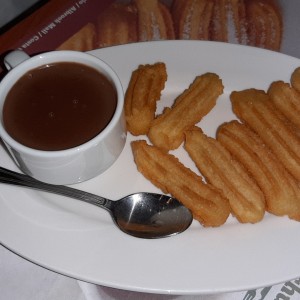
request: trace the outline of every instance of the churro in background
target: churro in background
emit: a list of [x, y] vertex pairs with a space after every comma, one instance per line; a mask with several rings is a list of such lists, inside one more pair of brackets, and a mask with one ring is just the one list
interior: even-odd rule
[[[282, 10], [276, 0], [175, 0], [171, 1], [153, 0], [139, 0], [123, 1], [117, 0], [99, 14], [94, 24], [96, 31], [94, 48], [99, 48], [137, 42], [160, 40], [199, 40], [218, 41], [248, 45], [279, 51], [281, 49], [283, 30], [283, 21]], [[70, 50], [77, 50], [75, 42], [66, 44]], [[86, 31], [86, 38], [91, 39], [91, 33]], [[87, 47], [84, 51], [91, 50]]]
[[136, 8], [133, 4], [113, 3], [109, 8], [100, 13], [96, 21], [97, 34], [96, 43], [97, 48], [125, 44], [138, 41], [137, 26], [137, 12]]
[[214, 1], [210, 1], [202, 0], [198, 1], [192, 0], [174, 0], [171, 9], [176, 36], [178, 39], [191, 40], [210, 40], [210, 32], [211, 22], [214, 6]]
[[139, 41], [163, 40], [174, 39], [175, 37], [173, 23], [169, 9], [158, 0], [146, 0], [148, 1], [140, 0], [133, 0], [137, 7], [138, 23], [137, 31], [138, 30]]

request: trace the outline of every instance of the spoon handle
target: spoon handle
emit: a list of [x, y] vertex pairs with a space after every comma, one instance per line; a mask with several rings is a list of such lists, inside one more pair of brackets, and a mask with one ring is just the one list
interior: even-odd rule
[[0, 167], [0, 183], [4, 183], [9, 184], [32, 188], [56, 194], [73, 198], [92, 204], [110, 211], [111, 200], [83, 191], [73, 188], [61, 185], [57, 185], [45, 183], [37, 180], [30, 176], [19, 173]]

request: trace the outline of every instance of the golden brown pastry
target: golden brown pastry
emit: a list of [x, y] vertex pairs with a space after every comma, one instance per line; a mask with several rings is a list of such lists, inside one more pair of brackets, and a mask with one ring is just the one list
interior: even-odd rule
[[184, 131], [197, 123], [207, 114], [208, 114], [215, 105], [218, 97], [223, 93], [223, 85], [221, 79], [215, 73], [207, 73], [197, 77], [194, 81], [176, 100], [172, 108], [167, 110], [153, 121], [148, 134], [149, 138], [153, 144], [159, 147], [165, 151], [175, 149], [180, 146], [184, 139]]
[[286, 123], [281, 113], [278, 111], [270, 100], [268, 95], [263, 91], [252, 89], [236, 92], [232, 92], [231, 97], [230, 95], [234, 113], [260, 136], [264, 142], [273, 152], [291, 174], [299, 181], [300, 179], [300, 139], [291, 129]]
[[132, 74], [125, 96], [125, 102], [124, 106], [127, 129], [130, 132], [134, 135], [138, 135], [147, 134], [149, 130], [151, 122], [152, 122], [155, 116], [156, 106], [156, 102], [160, 99], [161, 93], [164, 88], [167, 77], [166, 67], [164, 63], [156, 63], [154, 64], [140, 65]]
[[300, 94], [292, 87], [287, 83], [282, 82], [284, 81], [277, 81], [272, 83], [268, 91], [268, 94], [272, 102], [276, 107], [276, 108], [282, 112], [284, 116], [299, 128], [300, 128]]
[[202, 178], [183, 165], [175, 156], [166, 153], [162, 151], [157, 147], [148, 145], [145, 141], [134, 141], [132, 144], [134, 159], [138, 169], [144, 176], [165, 193], [169, 193], [176, 198], [191, 210], [195, 219], [199, 221], [204, 226], [219, 226], [225, 223], [230, 213], [230, 208], [227, 199], [223, 197], [219, 191], [208, 184], [202, 183]]
[[250, 45], [275, 50], [280, 50], [283, 29], [282, 12], [276, 0], [174, 0], [171, 11], [173, 19], [175, 32], [178, 39], [200, 39], [227, 42]]
[[211, 39], [215, 41], [231, 42], [235, 42], [243, 44], [247, 44], [246, 14], [244, 1], [240, 0], [214, 0], [214, 5], [211, 26]]
[[266, 203], [266, 209], [271, 213], [280, 216], [287, 215], [291, 218], [300, 221], [300, 191], [299, 186], [293, 177], [287, 171], [258, 135], [245, 125], [235, 120], [220, 126], [217, 133], [217, 140], [244, 166], [254, 179], [265, 195]]
[[139, 41], [164, 40], [171, 39], [175, 38], [173, 23], [172, 18], [170, 12], [166, 6], [161, 3], [157, 0], [146, 0], [148, 1], [140, 0], [133, 0], [137, 8], [138, 20], [138, 31]]
[[220, 190], [229, 201], [233, 213], [241, 223], [255, 223], [261, 221], [265, 212], [265, 199], [263, 194], [253, 179], [249, 175], [244, 167], [236, 160], [232, 156], [227, 149], [220, 144], [217, 140], [207, 136], [198, 128], [194, 128], [186, 131], [186, 137], [185, 148], [205, 179], [216, 188]]
[[174, 0], [172, 7], [172, 14], [174, 22], [174, 27], [177, 39], [208, 40], [210, 37], [210, 26], [214, 4], [214, 1], [200, 0]]
[[280, 50], [282, 35], [283, 26], [281, 10], [276, 2], [272, 0], [245, 0], [248, 25], [248, 34], [249, 44], [255, 46], [268, 49], [275, 50]]
[[116, 45], [125, 44], [138, 41], [137, 26], [137, 12], [135, 6], [131, 4], [113, 3], [113, 4], [102, 13], [101, 13], [97, 19], [97, 45], [99, 48], [104, 47]]

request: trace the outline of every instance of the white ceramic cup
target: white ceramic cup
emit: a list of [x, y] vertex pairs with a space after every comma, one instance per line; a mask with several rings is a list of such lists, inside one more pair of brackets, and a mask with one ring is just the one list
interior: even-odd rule
[[[124, 95], [121, 83], [117, 75], [105, 62], [90, 54], [74, 51], [53, 51], [31, 57], [21, 51], [17, 50], [8, 54], [4, 59], [4, 63], [9, 71], [0, 84], [0, 136], [18, 167], [25, 173], [39, 180], [50, 183], [57, 184], [72, 184], [81, 182], [94, 177], [102, 173], [112, 165], [117, 159], [123, 150], [126, 140], [126, 133], [124, 113], [123, 109], [124, 105]], [[30, 148], [19, 143], [10, 136], [5, 129], [3, 123], [3, 106], [6, 96], [12, 87], [20, 77], [30, 70], [46, 64], [56, 63], [54, 62], [77, 62], [92, 67], [105, 75], [113, 84], [117, 92], [117, 106], [114, 114], [109, 124], [95, 137], [91, 140], [77, 147], [58, 151], [43, 151]]]

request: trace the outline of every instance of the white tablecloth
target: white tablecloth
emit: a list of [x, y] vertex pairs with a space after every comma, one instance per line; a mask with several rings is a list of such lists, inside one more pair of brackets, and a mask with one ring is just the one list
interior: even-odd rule
[[226, 294], [187, 296], [162, 295], [139, 293], [119, 290], [78, 281], [75, 279], [64, 276], [48, 270], [34, 264], [22, 258], [1, 246], [0, 247], [0, 300], [264, 300], [293, 300], [300, 299], [300, 280], [295, 280], [274, 286], [270, 288], [260, 289], [253, 291], [245, 291]]

